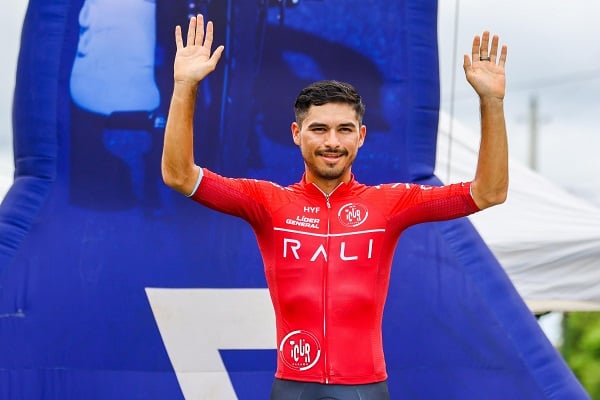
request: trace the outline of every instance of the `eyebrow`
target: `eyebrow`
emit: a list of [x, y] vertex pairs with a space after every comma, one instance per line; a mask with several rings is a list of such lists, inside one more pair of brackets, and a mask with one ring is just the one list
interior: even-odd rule
[[[310, 124], [309, 123], [308, 128], [315, 128], [328, 127], [328, 125], [324, 123], [316, 122], [314, 122]], [[343, 128], [345, 127], [356, 128], [356, 124], [355, 124], [351, 122], [345, 122], [347, 123], [342, 123], [337, 125], [337, 128]]]

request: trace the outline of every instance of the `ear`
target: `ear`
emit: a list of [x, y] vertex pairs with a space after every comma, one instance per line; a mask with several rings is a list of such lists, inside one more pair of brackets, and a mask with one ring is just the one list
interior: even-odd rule
[[365, 125], [361, 125], [359, 132], [359, 140], [358, 145], [359, 149], [363, 144], [365, 139], [367, 130]]
[[293, 138], [294, 143], [299, 146], [300, 146], [300, 127], [297, 122], [293, 122], [291, 125], [291, 130]]

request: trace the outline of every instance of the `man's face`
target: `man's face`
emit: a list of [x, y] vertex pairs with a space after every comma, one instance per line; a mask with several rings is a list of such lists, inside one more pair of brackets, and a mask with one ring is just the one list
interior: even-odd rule
[[351, 172], [351, 166], [356, 157], [358, 150], [362, 145], [366, 134], [366, 127], [360, 124], [356, 114], [351, 105], [343, 103], [330, 103], [320, 106], [311, 106], [305, 118], [300, 125], [295, 122], [291, 125], [294, 143], [299, 146], [305, 163], [307, 180], [314, 182], [323, 189], [335, 186], [340, 182], [349, 180]]

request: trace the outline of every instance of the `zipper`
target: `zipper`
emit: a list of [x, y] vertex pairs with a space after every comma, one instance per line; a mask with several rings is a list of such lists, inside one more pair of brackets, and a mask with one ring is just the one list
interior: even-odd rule
[[340, 186], [344, 184], [344, 182], [340, 182], [329, 194], [327, 194], [313, 182], [311, 183], [322, 193], [325, 198], [327, 207], [329, 209], [331, 208], [330, 201], [329, 202], [330, 197]]
[[[323, 271], [323, 290], [322, 294], [323, 308], [323, 358], [324, 366], [325, 384], [329, 384], [329, 369], [327, 357], [328, 352], [328, 348], [327, 344], [328, 340], [327, 331], [327, 297], [328, 279], [329, 259], [326, 259]], [[324, 192], [316, 185], [317, 189], [324, 195], [327, 208], [327, 230], [326, 243], [327, 255], [331, 254], [329, 246], [330, 246], [331, 207], [330, 198], [333, 193], [344, 183], [340, 182], [341, 183], [328, 194]]]
[[324, 357], [324, 364], [325, 384], [329, 383], [328, 351], [327, 321], [327, 306], [328, 272], [329, 268], [330, 240], [330, 236], [331, 205], [329, 199], [331, 192], [329, 195], [325, 195], [327, 210], [327, 227], [326, 246], [328, 257], [325, 263], [323, 275], [323, 329], [324, 349], [323, 353]]

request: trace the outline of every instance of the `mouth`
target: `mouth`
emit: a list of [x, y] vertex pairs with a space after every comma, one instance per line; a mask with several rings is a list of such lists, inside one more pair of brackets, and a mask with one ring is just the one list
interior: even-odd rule
[[341, 158], [347, 155], [347, 152], [343, 151], [335, 150], [318, 150], [316, 153], [317, 156], [321, 157], [327, 162], [335, 162]]

